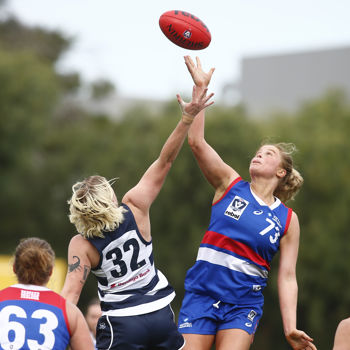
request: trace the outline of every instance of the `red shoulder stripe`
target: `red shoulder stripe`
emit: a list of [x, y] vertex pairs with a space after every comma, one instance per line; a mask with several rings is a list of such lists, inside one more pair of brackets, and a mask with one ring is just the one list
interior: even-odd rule
[[287, 220], [286, 221], [285, 229], [283, 233], [283, 237], [287, 232], [291, 221], [293, 210], [290, 208], [288, 208]]

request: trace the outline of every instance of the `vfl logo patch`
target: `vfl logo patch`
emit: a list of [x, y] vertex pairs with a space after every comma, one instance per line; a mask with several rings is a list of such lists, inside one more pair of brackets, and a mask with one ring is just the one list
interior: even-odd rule
[[248, 201], [236, 195], [230, 204], [225, 211], [225, 215], [231, 217], [236, 220], [239, 220], [240, 216], [241, 216], [248, 205], [249, 203]]

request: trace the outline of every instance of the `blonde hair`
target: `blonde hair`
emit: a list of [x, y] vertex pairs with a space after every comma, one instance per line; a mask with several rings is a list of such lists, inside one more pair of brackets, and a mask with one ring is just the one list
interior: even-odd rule
[[123, 213], [127, 211], [122, 207], [118, 207], [114, 191], [111, 186], [114, 180], [109, 181], [104, 177], [95, 175], [87, 178], [81, 182], [78, 182], [72, 186], [73, 195], [69, 201], [68, 201], [70, 212], [69, 218], [71, 223], [73, 223], [80, 234], [86, 238], [100, 237], [104, 238], [103, 231], [114, 231], [124, 219]]
[[293, 200], [300, 189], [304, 181], [300, 173], [293, 167], [293, 163], [292, 154], [296, 152], [296, 146], [292, 143], [282, 143], [272, 143], [271, 145], [276, 147], [279, 151], [282, 159], [281, 164], [282, 168], [286, 170], [286, 174], [280, 181], [277, 187], [274, 192], [274, 195], [279, 198], [283, 203], [289, 200]]
[[55, 259], [55, 254], [49, 243], [47, 241], [34, 237], [32, 238], [22, 239], [16, 249], [14, 256], [14, 271], [17, 277], [18, 283], [38, 285], [46, 285], [51, 275]]

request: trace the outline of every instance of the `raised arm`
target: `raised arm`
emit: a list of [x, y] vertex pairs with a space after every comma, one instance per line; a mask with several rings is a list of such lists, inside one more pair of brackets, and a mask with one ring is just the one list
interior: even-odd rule
[[191, 102], [187, 103], [184, 102], [178, 94], [177, 97], [182, 113], [182, 117], [173, 131], [166, 141], [162, 149], [158, 158], [147, 170], [142, 177], [137, 185], [127, 192], [123, 198], [122, 201], [135, 209], [140, 210], [143, 214], [147, 214], [151, 205], [159, 193], [166, 177], [183, 144], [192, 121], [199, 112], [213, 103], [208, 101], [214, 94], [206, 95], [207, 89], [200, 89], [195, 86], [193, 88], [192, 98]]
[[278, 288], [280, 307], [285, 335], [288, 342], [294, 350], [299, 350], [306, 349], [316, 350], [313, 339], [304, 332], [297, 329], [296, 324], [297, 307], [298, 289], [296, 275], [296, 266], [298, 253], [300, 229], [297, 215], [293, 211], [291, 222], [288, 230], [284, 237], [281, 239], [280, 250], [280, 258], [278, 276]]
[[[222, 195], [231, 182], [239, 176], [237, 172], [224, 162], [218, 154], [206, 141], [204, 135], [205, 113], [203, 109], [197, 116], [192, 124], [188, 134], [188, 140], [189, 144], [201, 170], [208, 181], [216, 190], [214, 201]], [[196, 65], [189, 56], [185, 56], [185, 63], [195, 84], [201, 89], [205, 89], [209, 84], [215, 68], [211, 68], [208, 73], [203, 71], [200, 60], [196, 56]]]

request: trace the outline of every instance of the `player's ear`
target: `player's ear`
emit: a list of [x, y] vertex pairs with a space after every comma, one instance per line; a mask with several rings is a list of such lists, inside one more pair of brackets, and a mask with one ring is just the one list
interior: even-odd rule
[[286, 171], [285, 169], [281, 168], [279, 168], [277, 172], [277, 177], [281, 178], [285, 177], [287, 172]]

